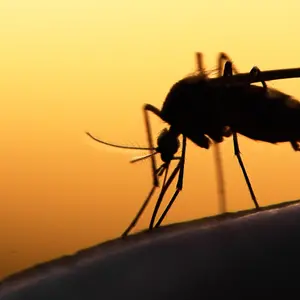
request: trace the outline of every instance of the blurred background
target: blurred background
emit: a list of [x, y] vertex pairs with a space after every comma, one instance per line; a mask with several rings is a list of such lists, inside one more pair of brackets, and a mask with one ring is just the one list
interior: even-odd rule
[[[195, 51], [203, 51], [206, 69], [215, 69], [217, 53], [224, 50], [231, 56], [240, 71], [247, 72], [256, 64], [261, 70], [299, 67], [300, 44], [297, 38], [300, 24], [298, 1], [243, 1], [157, 0], [141, 1], [53, 0], [49, 1], [29, 0], [2, 0], [0, 4], [0, 96], [1, 100], [0, 121], [1, 140], [0, 151], [0, 278], [37, 263], [56, 258], [119, 236], [131, 221], [150, 189], [152, 183], [149, 160], [132, 165], [128, 160], [146, 151], [117, 150], [97, 143], [84, 134], [89, 131], [99, 138], [115, 143], [147, 146], [142, 111], [143, 103], [150, 103], [160, 108], [169, 89], [175, 82], [195, 70]], [[260, 204], [265, 205], [299, 198], [298, 169], [300, 157], [288, 143], [274, 146], [240, 137], [240, 146], [244, 161]], [[167, 217], [164, 224], [198, 218], [218, 213], [218, 200], [214, 156], [214, 152], [199, 148], [188, 141], [184, 188]], [[253, 204], [229, 139], [221, 145], [226, 184], [227, 206], [230, 211], [252, 208]], [[300, 79], [271, 82], [269, 85], [300, 98]], [[167, 125], [153, 116], [153, 133], [155, 137]], [[141, 230], [147, 226], [153, 206], [153, 202], [136, 229]]]

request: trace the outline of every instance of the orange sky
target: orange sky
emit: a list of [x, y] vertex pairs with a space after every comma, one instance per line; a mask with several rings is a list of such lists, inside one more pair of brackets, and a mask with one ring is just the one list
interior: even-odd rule
[[[0, 2], [0, 93], [1, 101], [0, 122], [1, 142], [0, 151], [1, 173], [0, 196], [0, 277], [33, 264], [84, 248], [119, 235], [129, 223], [151, 187], [150, 162], [146, 161], [135, 165], [129, 164], [130, 158], [145, 152], [116, 150], [96, 143], [83, 134], [87, 130], [107, 141], [132, 145], [146, 145], [142, 111], [142, 104], [150, 103], [160, 108], [169, 89], [174, 82], [195, 69], [194, 51], [204, 52], [206, 68], [214, 68], [217, 52], [226, 51], [241, 71], [249, 71], [254, 64], [263, 69], [299, 67], [300, 44], [297, 39], [300, 22], [298, 16], [300, 2], [296, 1], [241, 1], [158, 0], [144, 1], [50, 0], [15, 0]], [[299, 198], [297, 175], [300, 157], [288, 144], [275, 146], [240, 138], [240, 145], [244, 160], [259, 201], [263, 205]], [[166, 224], [218, 213], [213, 152], [198, 148], [188, 142], [184, 189], [167, 218]], [[221, 147], [224, 163], [229, 211], [253, 207], [229, 139]], [[270, 85], [300, 98], [299, 79], [270, 83]], [[136, 229], [144, 229], [151, 214], [147, 213]], [[154, 135], [162, 129], [163, 124], [154, 118]]]

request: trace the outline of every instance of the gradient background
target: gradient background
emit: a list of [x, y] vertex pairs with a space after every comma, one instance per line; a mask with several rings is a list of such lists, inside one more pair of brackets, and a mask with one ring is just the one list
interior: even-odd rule
[[[227, 51], [241, 71], [249, 71], [254, 64], [264, 69], [300, 67], [299, 16], [299, 1], [247, 1], [153, 0], [149, 1], [125, 0], [106, 1], [92, 0], [53, 0], [49, 1], [31, 0], [1, 0], [0, 5], [0, 95], [1, 99], [0, 122], [1, 139], [0, 152], [0, 202], [0, 278], [36, 263], [58, 257], [118, 236], [130, 222], [151, 187], [150, 162], [146, 161], [133, 165], [128, 163], [130, 158], [145, 152], [118, 150], [98, 144], [84, 134], [87, 129], [98, 137], [111, 142], [133, 145], [146, 145], [142, 111], [142, 105], [147, 102], [160, 108], [166, 94], [173, 83], [195, 69], [194, 51], [202, 51], [207, 69], [216, 68], [216, 56], [219, 51]], [[298, 171], [300, 156], [287, 144], [276, 146], [240, 138], [240, 145], [246, 167], [261, 205], [265, 205], [299, 198]], [[215, 169], [212, 151], [207, 151], [188, 143], [184, 189], [164, 223], [174, 222], [216, 214], [218, 210]], [[229, 140], [221, 145], [225, 171], [228, 208], [232, 211], [254, 207]], [[300, 79], [269, 83], [274, 87], [300, 98]], [[150, 208], [136, 229], [144, 229], [150, 216]], [[163, 123], [153, 117], [155, 135], [164, 127]]]

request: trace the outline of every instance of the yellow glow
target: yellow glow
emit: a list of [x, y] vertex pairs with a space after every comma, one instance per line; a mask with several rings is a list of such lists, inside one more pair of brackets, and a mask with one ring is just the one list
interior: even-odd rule
[[[100, 138], [117, 143], [146, 145], [141, 107], [146, 102], [161, 108], [164, 97], [173, 83], [195, 69], [194, 51], [203, 51], [207, 69], [214, 68], [218, 51], [227, 51], [241, 71], [249, 71], [254, 64], [263, 69], [299, 67], [300, 44], [298, 38], [299, 23], [299, 1], [246, 1], [235, 0], [221, 1], [177, 0], [126, 1], [58, 0], [44, 1], [36, 0], [0, 2], [0, 95], [1, 99], [0, 122], [1, 143], [0, 148], [0, 204], [0, 278], [23, 268], [118, 236], [130, 222], [151, 187], [150, 161], [132, 165], [128, 163], [130, 158], [142, 153], [116, 150], [95, 143], [84, 134], [87, 129]], [[275, 146], [240, 138], [241, 149], [245, 163], [260, 203], [264, 205], [299, 198], [298, 175], [300, 156], [288, 145]], [[166, 222], [174, 222], [218, 213], [213, 152], [197, 148], [188, 142], [184, 189], [167, 218]], [[221, 146], [226, 178], [226, 188], [230, 211], [253, 207], [229, 139]], [[269, 84], [300, 99], [299, 80], [288, 80]], [[146, 227], [152, 206], [143, 218], [137, 229]], [[153, 117], [155, 135], [164, 125]]]

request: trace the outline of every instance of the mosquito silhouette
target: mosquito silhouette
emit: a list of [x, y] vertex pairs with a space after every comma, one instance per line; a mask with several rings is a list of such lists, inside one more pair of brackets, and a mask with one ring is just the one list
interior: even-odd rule
[[[87, 132], [89, 136], [98, 142], [111, 146], [120, 148], [149, 150], [150, 154], [131, 161], [135, 162], [150, 157], [153, 181], [153, 187], [134, 219], [122, 235], [125, 238], [136, 224], [149, 202], [155, 190], [159, 185], [159, 178], [164, 174], [162, 187], [150, 221], [149, 230], [159, 227], [183, 187], [183, 183], [186, 148], [186, 140], [188, 139], [201, 148], [209, 149], [212, 143], [221, 143], [226, 138], [232, 136], [235, 156], [236, 155], [255, 207], [259, 210], [259, 205], [241, 157], [238, 142], [237, 133], [252, 139], [275, 144], [281, 142], [290, 142], [295, 151], [299, 151], [300, 131], [300, 103], [291, 96], [266, 86], [267, 81], [300, 77], [300, 68], [260, 71], [258, 67], [254, 67], [247, 73], [239, 74], [226, 53], [221, 52], [218, 57], [219, 63], [218, 72], [224, 76], [213, 78], [209, 78], [202, 72], [185, 77], [174, 84], [167, 95], [161, 110], [150, 104], [144, 104], [143, 109], [148, 143], [148, 147], [136, 147], [124, 146], [108, 143], [96, 138]], [[156, 142], [158, 146], [154, 147], [149, 116], [150, 112], [169, 124], [170, 128], [165, 128], [159, 135]], [[169, 187], [178, 174], [175, 192], [156, 224], [155, 220], [164, 196]], [[172, 173], [167, 177], [170, 164], [174, 160], [178, 161]], [[162, 164], [157, 168], [155, 154], [160, 154]], [[175, 156], [180, 147], [179, 136], [182, 135], [181, 156]], [[260, 82], [262, 86], [252, 85]]]

